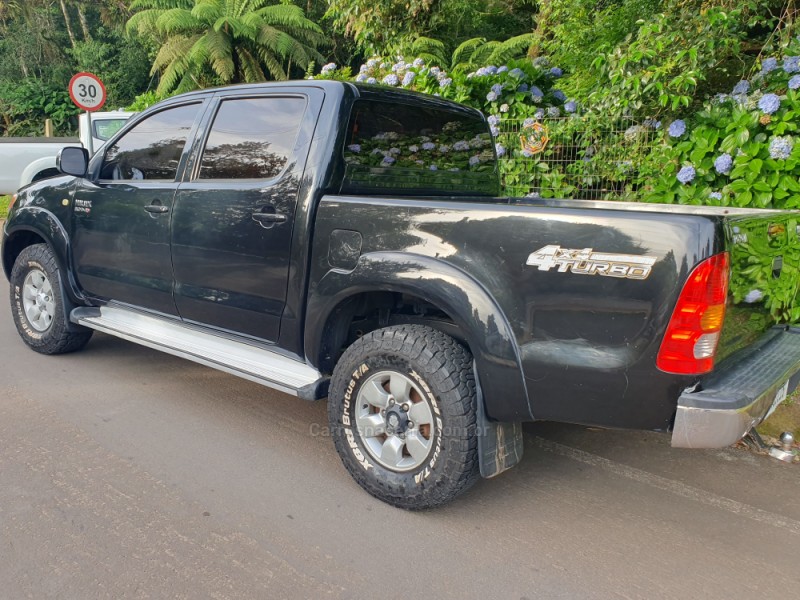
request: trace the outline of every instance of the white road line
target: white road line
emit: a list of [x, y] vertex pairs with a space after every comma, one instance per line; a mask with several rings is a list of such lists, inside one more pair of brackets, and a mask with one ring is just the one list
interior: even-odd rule
[[706, 491], [674, 480], [669, 479], [580, 450], [535, 435], [533, 441], [539, 448], [613, 473], [658, 489], [720, 509], [800, 535], [800, 521], [799, 521], [721, 496]]

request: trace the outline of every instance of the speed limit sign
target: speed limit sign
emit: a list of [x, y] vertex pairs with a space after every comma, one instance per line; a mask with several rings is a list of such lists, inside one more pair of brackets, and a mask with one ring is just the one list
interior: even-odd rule
[[102, 82], [96, 75], [86, 72], [82, 72], [73, 76], [69, 84], [69, 93], [71, 98], [75, 105], [84, 110], [89, 111], [97, 111], [104, 105], [106, 98], [106, 91]]

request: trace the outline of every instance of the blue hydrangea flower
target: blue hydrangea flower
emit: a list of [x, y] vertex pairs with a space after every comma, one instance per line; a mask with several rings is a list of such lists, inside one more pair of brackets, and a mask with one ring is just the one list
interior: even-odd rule
[[678, 119], [671, 123], [668, 129], [668, 133], [670, 137], [677, 138], [681, 137], [686, 131], [686, 123], [682, 120]]
[[520, 78], [524, 77], [524, 72], [519, 68], [515, 68], [509, 71], [509, 76], [516, 78]]
[[449, 87], [452, 83], [452, 78], [444, 78], [439, 81], [439, 86], [440, 88], [444, 88]]
[[505, 72], [509, 70], [507, 66], [506, 65], [502, 65], [504, 66], [500, 66], [497, 70], [497, 73], [501, 73]]
[[721, 201], [722, 199], [722, 193], [717, 191], [716, 191], [709, 193], [709, 198], [710, 198], [717, 201]]
[[656, 130], [660, 129], [661, 125], [661, 121], [654, 119], [650, 118], [643, 120], [643, 126], [647, 128], [651, 128], [655, 130]]
[[536, 119], [540, 120], [543, 118], [545, 114], [544, 110], [540, 108], [541, 109], [536, 110], [534, 114], [534, 119]]
[[322, 67], [321, 72], [323, 74], [327, 74], [337, 69], [337, 65], [332, 62], [327, 64]]
[[502, 157], [506, 154], [506, 150], [504, 146], [500, 143], [496, 143], [495, 146], [495, 150], [498, 158]]
[[417, 153], [419, 151], [419, 147], [416, 145], [412, 145], [408, 147], [409, 152], [413, 153]]
[[775, 136], [770, 140], [769, 149], [769, 153], [772, 158], [777, 160], [790, 158], [793, 148], [793, 142], [791, 137], [787, 136], [783, 137], [779, 136]]
[[732, 94], [736, 95], [743, 94], [747, 94], [750, 89], [750, 85], [749, 81], [745, 80], [741, 80], [733, 87]]
[[783, 63], [783, 69], [786, 73], [790, 74], [800, 72], [800, 56], [785, 56]]
[[476, 76], [485, 76], [489, 74], [488, 70], [484, 67], [482, 67], [475, 71], [474, 74]]
[[479, 164], [480, 162], [480, 157], [476, 155], [475, 155], [469, 158], [469, 165], [471, 166], [475, 166]]
[[789, 79], [788, 85], [789, 89], [796, 90], [800, 87], [800, 75], [795, 75]]
[[379, 63], [378, 59], [372, 58], [367, 61], [366, 66], [367, 68], [371, 69], [377, 67]]
[[547, 108], [547, 115], [552, 118], [556, 118], [560, 116], [560, 110], [557, 106], [552, 106]]
[[460, 141], [456, 141], [453, 145], [453, 150], [458, 151], [464, 151], [469, 150], [470, 146], [468, 142], [463, 140], [458, 140]]
[[433, 150], [436, 146], [437, 145], [431, 142], [426, 142], [422, 144], [422, 149], [428, 151]]
[[402, 85], [403, 87], [407, 87], [412, 84], [416, 76], [416, 74], [412, 71], [408, 71], [404, 76], [402, 81]]
[[534, 155], [532, 152], [526, 149], [523, 149], [521, 153], [524, 157], [529, 158], [533, 157]]
[[733, 160], [731, 154], [725, 153], [716, 158], [714, 162], [714, 167], [717, 172], [722, 175], [728, 175], [730, 172], [733, 164]]
[[496, 126], [492, 125], [490, 125], [490, 130], [491, 134], [493, 137], [497, 137], [499, 134], [499, 130]]
[[371, 77], [367, 79], [366, 83], [371, 84], [377, 84], [377, 80], [373, 77]]
[[429, 167], [429, 170], [433, 171], [437, 171], [438, 169], [438, 168], [435, 164], [431, 164]]
[[694, 167], [690, 165], [688, 165], [681, 168], [676, 177], [679, 182], [685, 185], [693, 181], [696, 175], [696, 171]]
[[492, 85], [491, 89], [495, 94], [500, 95], [502, 92], [504, 86], [501, 84], [497, 83], [497, 84]]
[[776, 94], [770, 93], [765, 95], [758, 101], [758, 107], [763, 113], [768, 114], [774, 114], [780, 107], [781, 100]]
[[565, 112], [570, 113], [575, 113], [577, 110], [577, 103], [574, 101], [569, 101], [564, 104], [564, 108]]
[[449, 152], [450, 150], [450, 146], [442, 144], [443, 145], [440, 145], [438, 149], [440, 153], [445, 154]]
[[382, 83], [391, 86], [396, 86], [399, 84], [399, 80], [397, 76], [393, 73], [387, 75], [383, 78]]
[[542, 99], [544, 95], [542, 91], [538, 86], [533, 85], [530, 87], [530, 91], [531, 95], [535, 102], [540, 100]]
[[396, 162], [394, 157], [388, 155], [384, 157], [382, 161], [382, 165], [387, 166], [389, 166]]
[[562, 76], [563, 74], [563, 70], [557, 67], [552, 67], [549, 72], [552, 77], [558, 78]]
[[396, 147], [393, 147], [388, 150], [388, 154], [391, 155], [397, 155], [401, 153], [400, 149]]
[[347, 149], [351, 151], [351, 152], [358, 153], [361, 151], [361, 146], [358, 144], [352, 144], [347, 146]]
[[366, 73], [361, 73], [356, 77], [356, 81], [359, 82], [366, 82], [368, 78]]
[[359, 69], [359, 73], [365, 73], [368, 71], [368, 67], [367, 64], [362, 64]]
[[490, 91], [487, 95], [486, 97], [487, 101], [488, 101], [492, 102], [497, 100], [498, 96], [497, 95], [494, 91]]
[[496, 74], [498, 71], [497, 67], [493, 65], [490, 65], [486, 67], [487, 72], [492, 75]]
[[490, 115], [487, 119], [488, 123], [491, 125], [496, 125], [500, 122], [500, 117], [496, 115]]
[[524, 82], [522, 85], [521, 83], [517, 89], [518, 92], [526, 92], [530, 89], [529, 88], [528, 84], [524, 84]]
[[762, 61], [762, 73], [764, 74], [769, 73], [773, 71], [778, 67], [778, 63], [777, 59], [773, 57], [769, 57]]
[[421, 58], [417, 58], [413, 61], [412, 65], [416, 68], [423, 68], [425, 65], [425, 61]]
[[567, 101], [566, 100], [566, 96], [564, 92], [560, 90], [557, 89], [552, 91], [552, 94], [555, 99], [561, 102]]
[[536, 120], [534, 118], [528, 117], [530, 118], [526, 118], [523, 122], [523, 127], [527, 128], [528, 127], [532, 127]]

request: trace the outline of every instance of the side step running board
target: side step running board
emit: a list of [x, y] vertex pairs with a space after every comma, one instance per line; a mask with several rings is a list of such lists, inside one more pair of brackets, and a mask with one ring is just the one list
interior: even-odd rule
[[99, 308], [78, 308], [72, 311], [70, 318], [74, 323], [227, 372], [272, 388], [309, 400], [319, 399], [327, 395], [327, 379], [313, 367], [272, 351], [198, 330], [184, 324], [115, 306], [108, 306]]

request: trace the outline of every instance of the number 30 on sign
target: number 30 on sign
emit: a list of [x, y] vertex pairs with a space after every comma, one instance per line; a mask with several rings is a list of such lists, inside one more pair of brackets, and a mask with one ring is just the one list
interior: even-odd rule
[[69, 84], [69, 93], [71, 98], [75, 105], [84, 110], [89, 111], [95, 111], [100, 109], [104, 105], [106, 98], [106, 91], [102, 82], [96, 75], [86, 72], [82, 72], [73, 76]]

